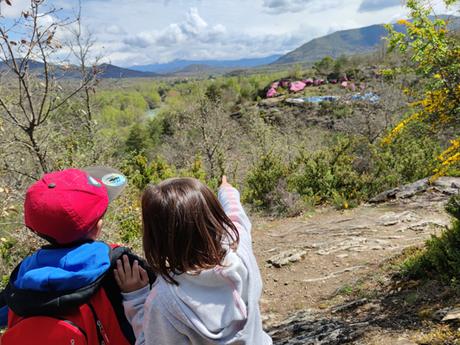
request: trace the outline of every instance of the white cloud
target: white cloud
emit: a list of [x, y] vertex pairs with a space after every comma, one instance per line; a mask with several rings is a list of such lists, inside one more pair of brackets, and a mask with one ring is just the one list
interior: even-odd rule
[[369, 12], [378, 11], [387, 8], [399, 6], [403, 5], [404, 2], [401, 0], [363, 0], [358, 10], [360, 12]]
[[[312, 39], [338, 30], [356, 28], [378, 23], [388, 22], [407, 13], [402, 7], [388, 7], [388, 3], [394, 3], [394, 0], [223, 0], [82, 0], [82, 15], [84, 27], [94, 34], [95, 42], [93, 56], [104, 55], [105, 61], [124, 66], [162, 62], [166, 62], [175, 59], [235, 59], [253, 57], [261, 57], [277, 53], [284, 53], [296, 48]], [[74, 18], [78, 4], [78, 0], [47, 0], [46, 3], [57, 8], [65, 8], [61, 13], [52, 14], [60, 18]], [[384, 6], [379, 12], [358, 10], [366, 2], [369, 9], [371, 1], [374, 6]], [[13, 0], [17, 4], [28, 4], [30, 0]], [[435, 6], [436, 13], [446, 13], [440, 7]], [[19, 15], [21, 11], [16, 8], [13, 14]], [[442, 0], [430, 0], [431, 4]], [[10, 18], [4, 22], [11, 22]]]
[[117, 35], [126, 34], [126, 32], [121, 26], [114, 24], [105, 28], [105, 32], [108, 34], [113, 35]]
[[15, 1], [11, 1], [12, 5], [12, 6], [7, 5], [5, 1], [0, 1], [0, 13], [3, 17], [8, 18], [16, 18], [20, 17], [21, 13], [26, 10], [30, 8], [30, 0], [13, 0]]
[[279, 14], [289, 12], [319, 11], [329, 9], [343, 5], [343, 1], [337, 0], [263, 0], [263, 6], [266, 7], [271, 14]]
[[218, 40], [226, 32], [226, 28], [221, 23], [211, 27], [200, 15], [197, 8], [190, 8], [185, 17], [184, 21], [180, 23], [173, 23], [166, 27], [165, 29], [139, 33], [133, 36], [125, 38], [123, 42], [130, 46], [145, 48], [156, 45], [165, 46], [172, 46], [190, 41], [201, 42], [206, 42]]

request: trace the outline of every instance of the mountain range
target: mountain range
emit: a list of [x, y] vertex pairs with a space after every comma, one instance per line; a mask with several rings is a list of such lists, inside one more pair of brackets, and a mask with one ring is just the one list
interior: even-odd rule
[[[354, 29], [338, 31], [322, 37], [311, 40], [298, 48], [282, 56], [272, 64], [283, 64], [305, 62], [313, 62], [321, 59], [326, 56], [330, 56], [336, 58], [342, 55], [350, 55], [374, 52], [383, 42], [383, 38], [387, 36], [388, 32], [382, 23], [381, 25], [375, 25]], [[448, 20], [450, 30], [456, 30], [460, 28], [460, 17], [450, 16], [438, 16], [437, 18]], [[396, 31], [405, 32], [405, 26], [397, 24], [392, 25]]]
[[[366, 53], [374, 51], [382, 42], [382, 38], [386, 36], [388, 32], [383, 25], [373, 25], [367, 27], [336, 32], [329, 35], [312, 40], [294, 50], [279, 58], [274, 64], [282, 64], [302, 62], [313, 62], [321, 59], [326, 56], [330, 56], [336, 58], [342, 55], [350, 55], [360, 53]], [[398, 31], [402, 30], [402, 27], [397, 27]]]
[[[175, 60], [168, 63], [142, 65], [138, 65], [127, 68], [120, 67], [110, 64], [101, 64], [99, 78], [147, 78], [158, 77], [162, 75], [177, 75], [186, 76], [190, 75], [218, 73], [224, 71], [229, 72], [236, 69], [246, 69], [270, 65], [275, 66], [285, 64], [314, 62], [328, 56], [336, 58], [342, 55], [351, 55], [374, 52], [382, 43], [383, 39], [388, 34], [384, 25], [372, 25], [365, 27], [354, 29], [338, 31], [325, 36], [314, 39], [306, 43], [294, 50], [284, 55], [272, 55], [265, 57], [234, 60]], [[55, 64], [55, 75], [64, 78], [78, 78], [79, 74], [76, 68], [65, 68]], [[460, 17], [449, 16], [439, 16], [443, 19], [447, 19], [451, 30], [460, 30]], [[42, 72], [43, 64], [32, 60], [29, 64], [29, 69]], [[406, 27], [396, 24], [394, 26], [397, 31], [403, 32]], [[0, 71], [6, 67], [0, 61]]]
[[[120, 78], [146, 78], [157, 77], [158, 74], [151, 72], [144, 72], [136, 71], [120, 67], [110, 64], [105, 63], [98, 66], [98, 78], [104, 79], [109, 78], [119, 79]], [[65, 66], [54, 64], [52, 67], [52, 73], [56, 78], [73, 79], [80, 78], [80, 72], [76, 66]], [[28, 64], [29, 70], [38, 74], [43, 73], [44, 65], [42, 62], [30, 60]], [[5, 63], [0, 61], [0, 72], [8, 69]], [[17, 60], [19, 64], [21, 60]]]
[[233, 60], [174, 60], [167, 63], [163, 63], [131, 66], [129, 69], [143, 72], [152, 72], [160, 74], [166, 74], [175, 73], [185, 69], [186, 72], [189, 66], [193, 66], [197, 69], [197, 66], [207, 66], [207, 68], [219, 69], [236, 68], [251, 68], [269, 64], [275, 62], [282, 55], [272, 55], [267, 57], [257, 58], [252, 58]]

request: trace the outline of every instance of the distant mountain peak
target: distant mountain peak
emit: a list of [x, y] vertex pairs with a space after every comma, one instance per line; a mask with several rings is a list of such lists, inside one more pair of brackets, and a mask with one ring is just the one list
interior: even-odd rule
[[[383, 24], [376, 24], [365, 27], [338, 31], [312, 40], [308, 42], [296, 49], [282, 56], [272, 64], [284, 64], [302, 62], [312, 62], [317, 61], [326, 56], [330, 56], [336, 58], [342, 55], [352, 55], [372, 52], [381, 44], [383, 39], [388, 33]], [[455, 29], [460, 27], [460, 17], [442, 15], [437, 18], [450, 19], [450, 27]], [[405, 31], [405, 26], [393, 24], [397, 31]]]

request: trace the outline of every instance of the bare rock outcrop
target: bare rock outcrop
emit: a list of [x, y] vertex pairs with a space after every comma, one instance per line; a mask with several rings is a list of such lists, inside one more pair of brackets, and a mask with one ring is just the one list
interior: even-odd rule
[[396, 199], [403, 199], [410, 198], [418, 194], [432, 190], [447, 195], [453, 195], [460, 192], [460, 177], [441, 177], [432, 182], [427, 178], [402, 186], [389, 190], [379, 194], [370, 200], [371, 203], [381, 203]]
[[272, 337], [275, 345], [336, 345], [350, 343], [358, 338], [363, 334], [363, 324], [348, 324], [341, 320], [335, 319], [317, 318], [319, 317], [308, 311], [304, 311], [294, 315], [281, 324], [270, 330], [270, 334]]

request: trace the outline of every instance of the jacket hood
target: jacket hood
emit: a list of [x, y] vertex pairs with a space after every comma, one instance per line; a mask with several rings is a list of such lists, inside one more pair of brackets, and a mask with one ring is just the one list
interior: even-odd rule
[[4, 292], [4, 298], [7, 304], [16, 314], [21, 316], [50, 315], [62, 313], [87, 301], [99, 287], [111, 265], [111, 248], [103, 242], [90, 242], [67, 248], [44, 247], [22, 261], [11, 274], [9, 282]]
[[20, 264], [18, 273], [13, 283], [16, 288], [36, 291], [53, 292], [64, 292], [79, 289], [92, 283], [109, 269], [110, 265], [110, 248], [105, 244], [101, 242], [92, 242], [69, 248], [45, 248], [38, 251], [28, 257]]

